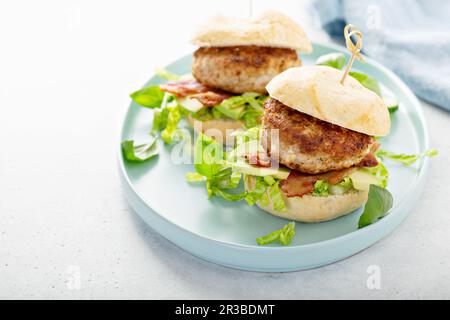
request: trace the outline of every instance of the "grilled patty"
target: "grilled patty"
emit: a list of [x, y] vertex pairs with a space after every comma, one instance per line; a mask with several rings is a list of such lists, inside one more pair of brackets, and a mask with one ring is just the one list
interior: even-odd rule
[[[262, 134], [262, 144], [274, 159], [292, 169], [311, 174], [316, 174], [334, 170], [339, 170], [351, 167], [358, 164], [370, 153], [375, 141], [373, 137], [344, 128], [318, 119], [290, 108], [275, 99], [268, 99], [265, 103], [265, 111], [262, 120], [263, 127]], [[279, 143], [271, 143], [271, 129], [279, 129]]]
[[254, 46], [235, 46], [231, 47], [200, 47], [194, 54], [194, 58], [192, 68], [192, 74], [199, 82], [212, 87], [238, 94], [249, 92], [266, 93], [265, 87], [270, 80], [277, 75], [288, 68], [301, 65], [301, 63], [295, 50], [290, 49]]

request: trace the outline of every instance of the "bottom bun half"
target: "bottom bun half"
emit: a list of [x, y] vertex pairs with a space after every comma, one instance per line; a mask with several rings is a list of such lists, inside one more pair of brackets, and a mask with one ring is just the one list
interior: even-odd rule
[[[286, 211], [281, 212], [274, 210], [272, 204], [266, 207], [261, 207], [258, 203], [257, 205], [262, 209], [276, 216], [286, 219], [309, 223], [323, 222], [335, 219], [350, 213], [364, 205], [367, 201], [368, 197], [368, 191], [353, 190], [343, 195], [333, 195], [322, 197], [320, 196], [306, 195], [302, 197], [284, 197], [286, 205]], [[250, 177], [245, 186], [248, 191], [252, 190], [255, 181], [254, 178]]]
[[203, 133], [207, 136], [211, 137], [217, 140], [221, 140], [224, 144], [233, 145], [235, 138], [230, 134], [233, 132], [240, 129], [245, 129], [244, 125], [242, 122], [230, 119], [216, 119], [205, 121], [200, 121], [188, 116], [187, 119], [188, 123], [193, 127], [195, 131]]

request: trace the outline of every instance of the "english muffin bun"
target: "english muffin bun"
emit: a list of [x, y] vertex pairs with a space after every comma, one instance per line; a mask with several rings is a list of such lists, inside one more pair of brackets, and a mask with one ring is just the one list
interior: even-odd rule
[[[231, 134], [234, 130], [245, 129], [244, 125], [242, 122], [229, 119], [216, 119], [205, 121], [200, 121], [193, 118], [189, 115], [187, 118], [188, 123], [193, 127], [196, 132], [200, 132], [204, 134], [217, 140], [222, 139], [223, 144], [233, 145], [235, 138]], [[195, 121], [201, 122], [201, 126], [195, 123]]]
[[312, 51], [312, 46], [308, 38], [302, 28], [295, 22], [285, 15], [274, 11], [269, 11], [254, 19], [231, 18], [220, 16], [214, 17], [208, 21], [196, 32], [191, 40], [192, 44], [201, 47], [249, 46], [254, 45], [254, 46], [284, 48], [289, 48], [308, 53]]
[[288, 69], [271, 80], [266, 88], [271, 97], [281, 102], [285, 105], [293, 109], [332, 124], [372, 136], [386, 136], [390, 130], [390, 118], [388, 110], [383, 101], [378, 95], [364, 87], [355, 79], [348, 75], [343, 85], [340, 82], [343, 72], [334, 68], [323, 66], [302, 66]]
[[[324, 197], [309, 195], [305, 195], [302, 197], [284, 197], [287, 209], [286, 211], [280, 212], [276, 211], [271, 204], [266, 207], [262, 207], [258, 204], [257, 204], [261, 209], [281, 218], [303, 222], [310, 223], [322, 222], [332, 220], [348, 214], [362, 206], [367, 202], [368, 196], [368, 191], [353, 190], [343, 195], [332, 195]], [[251, 190], [254, 186], [255, 180], [253, 177], [249, 177], [248, 182], [245, 186], [246, 190]]]

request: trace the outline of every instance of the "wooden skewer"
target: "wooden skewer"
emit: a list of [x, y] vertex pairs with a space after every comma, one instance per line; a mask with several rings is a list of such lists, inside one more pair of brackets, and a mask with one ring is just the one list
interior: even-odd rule
[[[358, 30], [353, 24], [348, 24], [344, 29], [344, 34], [346, 42], [347, 49], [352, 53], [349, 63], [347, 65], [341, 80], [341, 84], [344, 84], [346, 78], [351, 69], [356, 58], [363, 63], [366, 62], [360, 52], [363, 46], [363, 36], [360, 30]], [[355, 36], [357, 39], [356, 44], [352, 42], [352, 36]]]

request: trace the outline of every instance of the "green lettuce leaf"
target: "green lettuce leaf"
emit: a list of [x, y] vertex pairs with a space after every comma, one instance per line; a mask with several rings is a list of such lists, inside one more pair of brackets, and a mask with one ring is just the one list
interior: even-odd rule
[[368, 75], [362, 73], [356, 72], [349, 72], [349, 75], [356, 79], [357, 80], [365, 87], [370, 90], [374, 92], [379, 96], [381, 97], [381, 91], [378, 83], [377, 80]]
[[387, 158], [400, 163], [406, 166], [410, 166], [417, 162], [420, 159], [424, 157], [434, 157], [438, 155], [438, 151], [434, 149], [432, 149], [425, 152], [419, 154], [413, 155], [401, 154], [397, 154], [384, 150], [378, 150], [376, 153], [377, 156], [383, 158]]
[[379, 157], [376, 157], [379, 164], [375, 167], [368, 167], [362, 168], [359, 170], [363, 170], [371, 174], [377, 178], [381, 183], [382, 188], [386, 188], [388, 184], [389, 174], [388, 170]]
[[[219, 145], [215, 140], [203, 134], [199, 134], [196, 143], [194, 153], [194, 167], [196, 171], [195, 179], [200, 180], [199, 176], [202, 176], [206, 182], [206, 186], [208, 197], [217, 196], [229, 201], [238, 201], [243, 199], [246, 194], [244, 191], [240, 192], [229, 192], [225, 190], [236, 189], [239, 185], [242, 177], [241, 173], [232, 170], [232, 168], [225, 162], [225, 154], [223, 151], [223, 146]], [[191, 178], [191, 180], [194, 176], [192, 173], [187, 179]]]
[[316, 181], [312, 195], [317, 196], [341, 195], [345, 194], [353, 188], [352, 182], [350, 178], [349, 177], [345, 177], [340, 183], [332, 185], [325, 181], [321, 180]]
[[246, 107], [245, 106], [246, 101], [247, 103], [247, 98], [241, 95], [239, 96], [234, 96], [223, 101], [218, 105], [214, 108], [229, 118], [236, 120], [239, 120], [244, 115]]
[[282, 212], [286, 211], [286, 204], [283, 197], [283, 194], [279, 186], [279, 182], [272, 184], [269, 188], [268, 193], [271, 203], [272, 201], [273, 207], [277, 212]]
[[239, 130], [232, 132], [232, 136], [236, 137], [236, 140], [237, 146], [252, 141], [259, 141], [260, 133], [260, 127], [255, 127], [245, 130]]
[[264, 100], [268, 97], [254, 93], [245, 93], [239, 96], [234, 96], [223, 101], [220, 104], [213, 108], [206, 108], [213, 111], [209, 111], [215, 119], [219, 116], [213, 113], [216, 112], [223, 114], [226, 118], [230, 118], [237, 121], [243, 121], [246, 128], [250, 128], [256, 126], [260, 124], [260, 119], [264, 111], [263, 106]]
[[216, 119], [228, 119], [228, 117], [227, 116], [223, 114], [215, 108], [211, 108], [207, 107], [209, 108], [203, 108], [196, 112], [190, 114], [191, 117], [197, 120], [204, 122], [204, 121], [208, 121]]
[[258, 245], [265, 245], [270, 244], [275, 242], [279, 242], [282, 245], [286, 246], [290, 244], [295, 236], [295, 222], [290, 222], [281, 229], [270, 233], [267, 235], [257, 238], [256, 241]]
[[[279, 181], [270, 176], [263, 177], [251, 176], [255, 181], [255, 183], [252, 190], [248, 191], [244, 199], [245, 199], [250, 206], [252, 206], [258, 202], [261, 207], [266, 207], [272, 203], [274, 209], [279, 212], [283, 212], [286, 210], [286, 206], [284, 198], [281, 190], [279, 186]], [[246, 174], [245, 178], [248, 182], [249, 177]]]
[[[197, 139], [194, 152], [194, 166], [196, 173], [191, 173], [185, 178], [191, 182], [195, 182], [202, 180], [206, 181], [206, 187], [209, 197], [217, 196], [229, 201], [238, 201], [244, 199], [250, 205], [254, 205], [258, 200], [261, 206], [273, 205], [274, 209], [281, 212], [286, 210], [286, 206], [282, 192], [280, 189], [278, 180], [268, 176], [262, 177], [253, 177], [256, 182], [253, 190], [243, 191], [241, 181], [243, 175], [238, 171], [233, 170], [234, 161], [236, 161], [235, 156], [231, 156], [223, 151], [223, 146], [218, 144], [215, 140], [205, 135], [200, 134]], [[245, 134], [241, 133], [243, 139], [247, 139], [251, 136], [255, 135], [256, 129], [253, 129]], [[248, 176], [245, 174], [244, 179], [248, 186]]]
[[247, 108], [247, 109], [242, 117], [242, 119], [244, 122], [245, 128], [251, 128], [260, 125], [261, 121], [262, 112], [253, 108]]
[[196, 172], [188, 172], [186, 175], [186, 179], [187, 181], [192, 183], [199, 182], [204, 182], [206, 180], [205, 177]]
[[170, 72], [165, 69], [159, 69], [159, 68], [155, 70], [155, 74], [160, 77], [166, 80], [174, 81], [177, 80], [178, 80], [182, 77], [178, 75]]
[[168, 110], [167, 120], [165, 128], [161, 132], [161, 136], [163, 140], [166, 144], [171, 144], [176, 140], [176, 136], [178, 129], [178, 124], [182, 118], [182, 114], [179, 105], [174, 105], [176, 106], [166, 107]]
[[152, 134], [155, 134], [163, 130], [167, 127], [169, 112], [169, 108], [165, 108], [154, 112], [154, 115], [152, 129]]
[[136, 91], [129, 95], [135, 102], [141, 106], [149, 108], [160, 108], [164, 98], [164, 92], [160, 90], [159, 86], [148, 86]]
[[387, 215], [389, 211], [393, 205], [393, 199], [391, 193], [387, 189], [383, 188], [373, 185], [370, 186], [368, 201], [365, 206], [363, 213], [360, 217], [358, 225], [359, 229], [363, 228], [377, 221]]
[[197, 173], [198, 173], [210, 180], [214, 179], [220, 172], [222, 170], [226, 168], [224, 160], [224, 155], [223, 148], [213, 139], [203, 134], [199, 134], [198, 139], [197, 137], [194, 153], [194, 167]]
[[328, 66], [334, 68], [341, 70], [345, 65], [346, 63], [346, 58], [344, 54], [340, 53], [331, 53], [319, 57], [316, 62], [316, 65]]
[[156, 142], [156, 138], [152, 137], [153, 138], [150, 142], [143, 144], [135, 145], [135, 142], [132, 140], [127, 140], [123, 141], [121, 145], [123, 154], [125, 159], [131, 162], [143, 162], [148, 160], [152, 158], [158, 154], [157, 144]]
[[227, 192], [222, 189], [221, 189], [216, 186], [212, 186], [212, 194], [220, 197], [228, 201], [233, 202], [239, 201], [243, 199], [244, 198], [246, 194], [245, 192], [237, 193], [231, 193]]
[[[254, 187], [251, 191], [246, 194], [245, 199], [248, 204], [248, 205], [252, 206], [254, 205], [264, 197], [264, 195], [267, 195], [267, 191], [268, 185], [264, 179], [263, 177], [254, 177], [255, 181], [255, 185]], [[270, 204], [265, 200], [268, 200], [268, 197], [265, 197], [264, 206], [262, 203], [261, 206], [264, 207]], [[245, 179], [248, 179], [247, 175]]]
[[342, 195], [346, 193], [352, 189], [353, 187], [352, 181], [349, 177], [345, 177], [341, 182], [335, 185], [329, 185], [329, 193], [333, 195]]
[[321, 180], [315, 181], [313, 194], [315, 196], [328, 196], [329, 194], [329, 183], [326, 183], [328, 182]]

